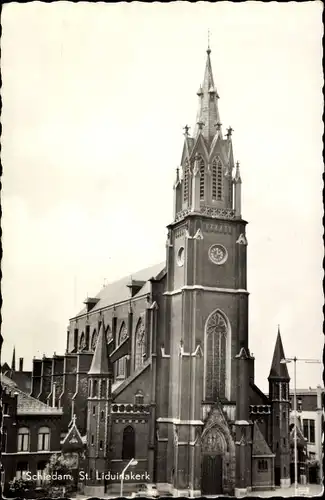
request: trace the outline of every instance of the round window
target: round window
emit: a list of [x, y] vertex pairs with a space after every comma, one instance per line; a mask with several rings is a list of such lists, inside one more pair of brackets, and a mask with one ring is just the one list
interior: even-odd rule
[[177, 258], [177, 263], [179, 266], [183, 266], [184, 264], [184, 256], [185, 252], [184, 247], [180, 247], [178, 251]]

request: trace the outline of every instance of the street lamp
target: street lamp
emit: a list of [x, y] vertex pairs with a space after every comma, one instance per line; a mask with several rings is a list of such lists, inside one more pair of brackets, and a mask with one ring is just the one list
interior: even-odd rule
[[133, 458], [128, 462], [128, 463], [123, 470], [121, 474], [121, 479], [120, 492], [120, 496], [122, 499], [123, 495], [123, 487], [124, 475], [127, 469], [132, 466], [136, 466], [138, 463], [138, 461]]
[[279, 363], [286, 364], [294, 362], [294, 414], [295, 418], [294, 429], [294, 482], [295, 496], [297, 496], [298, 477], [298, 473], [297, 448], [297, 406], [296, 383], [296, 362], [301, 361], [307, 363], [312, 363], [319, 364], [322, 362], [315, 359], [311, 359], [297, 358], [296, 356], [292, 358], [283, 358]]

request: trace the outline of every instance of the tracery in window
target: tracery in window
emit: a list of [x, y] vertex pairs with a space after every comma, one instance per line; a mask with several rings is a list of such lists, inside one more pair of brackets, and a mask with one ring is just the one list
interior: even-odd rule
[[222, 200], [223, 190], [223, 178], [222, 163], [220, 159], [221, 158], [214, 158], [212, 164], [212, 199], [214, 200], [218, 200], [218, 201]]
[[[126, 374], [126, 356], [123, 356], [123, 357], [117, 360], [117, 367], [116, 374], [117, 378], [125, 378]], [[127, 339], [128, 335], [127, 327], [126, 326], [124, 322], [123, 322], [121, 326], [118, 338], [118, 345], [120, 345]]]
[[199, 161], [200, 179], [200, 199], [204, 199], [205, 195], [205, 165], [204, 161], [202, 157], [199, 157]]
[[189, 197], [189, 165], [187, 160], [186, 160], [184, 168], [183, 190], [183, 199], [184, 201], [188, 201]]
[[145, 327], [142, 319], [140, 318], [137, 325], [135, 335], [135, 371], [139, 368], [144, 364], [146, 352], [146, 342]]
[[226, 362], [226, 343], [228, 331], [228, 324], [226, 319], [222, 313], [218, 311], [214, 311], [209, 317], [206, 324], [206, 336], [205, 340], [206, 344], [206, 356], [205, 361], [206, 365], [205, 378], [205, 396], [207, 400], [215, 401], [225, 397]]
[[92, 335], [91, 346], [91, 350], [94, 351], [96, 347], [98, 337], [98, 333], [95, 328]]

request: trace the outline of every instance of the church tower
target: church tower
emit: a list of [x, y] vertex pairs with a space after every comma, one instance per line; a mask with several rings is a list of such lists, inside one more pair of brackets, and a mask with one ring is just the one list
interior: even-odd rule
[[271, 403], [271, 418], [272, 440], [272, 450], [275, 455], [275, 484], [284, 487], [289, 487], [291, 483], [290, 478], [290, 447], [289, 434], [290, 405], [289, 386], [290, 379], [287, 368], [287, 365], [281, 362], [285, 357], [281, 336], [279, 328], [278, 331], [273, 357], [270, 373], [268, 378], [269, 382], [269, 396]]
[[[231, 126], [224, 137], [218, 105], [219, 95], [214, 81], [210, 56], [212, 50], [208, 49], [203, 82], [198, 91], [198, 111], [193, 136], [185, 126], [181, 165], [182, 175], [177, 171], [174, 187], [174, 220], [168, 227], [167, 252], [167, 277], [166, 306], [169, 319], [166, 334], [169, 338], [170, 354], [169, 432], [173, 437], [173, 445], [169, 444], [168, 459], [172, 472], [174, 490], [181, 494], [214, 494], [232, 492], [238, 482], [244, 492], [250, 485], [250, 471], [236, 470], [236, 445], [241, 446], [241, 456], [245, 457], [244, 446], [251, 446], [251, 430], [247, 400], [238, 400], [238, 384], [240, 380], [242, 394], [248, 395], [248, 376], [243, 378], [241, 372], [251, 360], [248, 345], [248, 297], [246, 277], [246, 222], [241, 215], [241, 177], [239, 163], [234, 161]], [[244, 428], [237, 428], [235, 437], [230, 431], [229, 421]], [[210, 470], [220, 469], [220, 477], [211, 477]]]
[[103, 496], [105, 488], [104, 480], [97, 479], [102, 473], [107, 472], [108, 468], [111, 423], [110, 408], [112, 384], [112, 369], [109, 360], [107, 348], [107, 342], [105, 332], [104, 321], [102, 321], [90, 369], [88, 373], [87, 433], [88, 465], [88, 479], [87, 484], [91, 489], [89, 493]]

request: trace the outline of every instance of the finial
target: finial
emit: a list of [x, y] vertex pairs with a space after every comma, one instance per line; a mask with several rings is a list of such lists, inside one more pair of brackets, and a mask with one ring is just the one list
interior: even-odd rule
[[223, 125], [219, 122], [215, 123], [215, 126], [218, 131], [221, 129], [221, 125]]
[[280, 334], [280, 325], [278, 323], [278, 334]]
[[208, 28], [208, 45], [207, 54], [209, 55], [211, 53], [210, 44], [210, 31]]
[[75, 424], [76, 420], [76, 415], [74, 414], [72, 418], [73, 424]]
[[182, 128], [185, 130], [184, 135], [187, 136], [189, 135], [189, 131], [190, 127], [187, 125], [184, 126], [186, 127]]
[[197, 124], [199, 128], [199, 130], [202, 130], [204, 125], [204, 122], [200, 120], [201, 121], [197, 122]]
[[176, 182], [179, 182], [179, 167], [177, 167], [176, 170]]
[[233, 131], [234, 131], [230, 125], [227, 130], [227, 138], [229, 139], [231, 136]]

